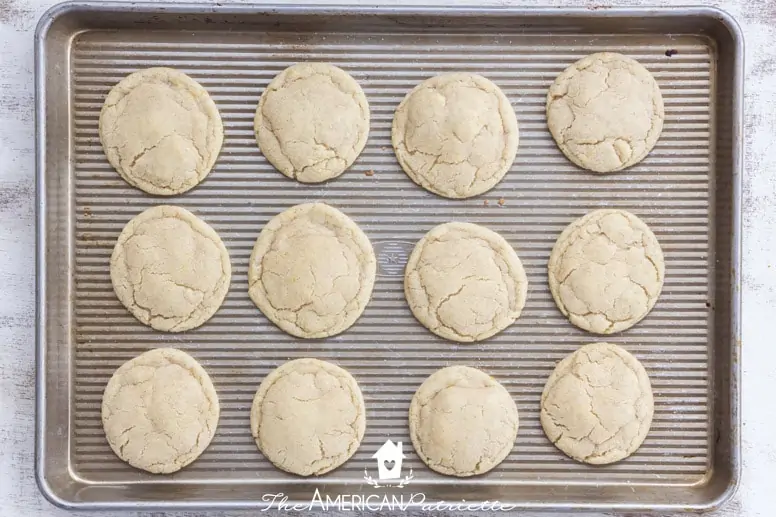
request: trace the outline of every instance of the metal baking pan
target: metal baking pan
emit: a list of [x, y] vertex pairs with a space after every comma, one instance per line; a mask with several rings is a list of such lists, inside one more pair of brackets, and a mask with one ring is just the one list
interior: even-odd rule
[[[623, 9], [228, 6], [94, 3], [61, 4], [44, 15], [36, 33], [38, 189], [37, 479], [45, 495], [56, 504], [73, 508], [263, 508], [278, 504], [269, 495], [283, 493], [287, 504], [311, 502], [317, 490], [323, 501], [375, 494], [402, 497], [413, 507], [436, 502], [497, 501], [518, 509], [699, 510], [719, 505], [734, 492], [740, 474], [740, 235], [743, 41], [738, 26], [726, 13], [710, 8]], [[538, 418], [540, 392], [555, 362], [582, 344], [600, 339], [571, 326], [555, 307], [547, 286], [546, 265], [553, 242], [569, 221], [599, 206], [631, 209], [652, 227], [664, 248], [667, 270], [664, 291], [653, 312], [635, 328], [607, 339], [631, 350], [649, 370], [656, 402], [652, 431], [639, 451], [621, 463], [595, 468], [566, 459], [543, 435]], [[288, 206], [321, 199], [349, 214], [369, 236], [379, 257], [379, 275], [371, 302], [354, 328], [332, 339], [305, 341], [283, 334], [262, 316], [247, 296], [247, 265], [253, 242], [268, 219]], [[439, 198], [414, 185], [398, 166], [390, 145], [391, 116], [402, 97], [421, 80], [447, 70], [480, 72], [500, 86], [513, 104], [520, 124], [520, 147], [514, 166], [498, 186], [481, 197], [461, 201]], [[165, 65], [187, 72], [209, 90], [220, 110], [225, 126], [225, 145], [214, 170], [200, 186], [184, 195], [161, 199], [129, 187], [109, 166], [97, 138], [98, 112], [110, 87], [133, 70]], [[135, 214], [157, 203], [176, 203], [198, 214], [220, 233], [231, 255], [234, 279], [223, 307], [207, 325], [185, 334], [160, 334], [140, 324], [116, 301], [109, 278], [109, 255], [122, 226]], [[518, 251], [531, 282], [524, 316], [502, 334], [477, 345], [457, 345], [435, 337], [413, 320], [402, 291], [403, 265], [415, 242], [433, 225], [452, 220], [477, 222], [502, 234]], [[101, 392], [115, 367], [143, 350], [172, 345], [192, 353], [212, 375], [223, 409], [216, 437], [198, 461], [172, 476], [155, 476], [132, 469], [113, 456], [100, 427]], [[618, 174], [596, 175], [579, 170], [561, 155], [545, 127], [545, 92], [557, 74], [575, 60], [596, 51], [619, 51], [640, 60], [654, 75], [664, 95], [667, 116], [660, 141], [645, 162]], [[252, 133], [253, 112], [268, 80], [290, 64], [306, 60], [331, 62], [347, 70], [364, 88], [372, 108], [370, 140], [354, 167], [339, 178], [320, 185], [300, 185], [276, 172], [260, 154]], [[327, 358], [350, 370], [359, 381], [367, 403], [367, 433], [358, 453], [341, 469], [318, 479], [301, 479], [279, 472], [257, 451], [249, 432], [249, 406], [258, 383], [277, 364], [301, 356]], [[450, 479], [427, 470], [409, 446], [407, 412], [412, 393], [428, 374], [450, 363], [474, 365], [496, 376], [516, 399], [522, 419], [518, 439], [510, 456], [490, 474], [468, 479]], [[377, 476], [373, 455], [387, 439], [404, 443], [404, 475], [413, 477], [403, 488], [375, 488], [363, 478]]]

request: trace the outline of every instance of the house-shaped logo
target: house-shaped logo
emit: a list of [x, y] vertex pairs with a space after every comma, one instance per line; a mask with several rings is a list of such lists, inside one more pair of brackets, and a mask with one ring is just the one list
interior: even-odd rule
[[406, 457], [402, 451], [402, 442], [395, 443], [388, 439], [372, 457], [377, 459], [379, 480], [386, 480], [399, 479], [401, 475], [402, 460]]

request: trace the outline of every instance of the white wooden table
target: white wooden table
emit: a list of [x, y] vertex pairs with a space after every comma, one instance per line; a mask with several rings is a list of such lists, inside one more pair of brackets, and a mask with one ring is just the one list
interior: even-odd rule
[[[0, 517], [37, 517], [69, 514], [44, 501], [36, 486], [33, 473], [35, 373], [34, 360], [34, 222], [35, 204], [34, 189], [33, 32], [39, 16], [57, 0], [0, 0], [0, 287], [0, 446]], [[711, 3], [730, 12], [742, 26], [746, 42], [744, 217], [743, 312], [743, 450], [744, 466], [742, 486], [735, 498], [712, 516], [772, 516], [776, 510], [776, 411], [776, 345], [770, 324], [776, 321], [776, 0], [729, 0]], [[688, 5], [692, 0], [611, 0], [607, 1], [545, 0], [542, 5], [580, 5], [592, 8], [621, 5]], [[478, 0], [404, 0], [403, 4], [472, 4]], [[532, 1], [480, 0], [481, 5], [533, 5]]]

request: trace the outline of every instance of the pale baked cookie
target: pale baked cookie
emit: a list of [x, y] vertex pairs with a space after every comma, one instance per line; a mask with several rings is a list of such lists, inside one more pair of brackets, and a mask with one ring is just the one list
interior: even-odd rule
[[108, 443], [117, 456], [134, 467], [154, 473], [171, 473], [179, 470], [192, 462], [207, 448], [215, 433], [219, 417], [219, 404], [215, 389], [209, 376], [196, 360], [184, 352], [173, 348], [164, 348], [148, 351], [125, 363], [113, 374], [105, 389], [102, 402], [102, 422]]
[[124, 227], [113, 250], [110, 267], [111, 279], [115, 293], [124, 306], [141, 322], [161, 331], [178, 332], [195, 328], [203, 324], [218, 310], [228, 291], [231, 278], [231, 267], [227, 250], [217, 233], [206, 223], [181, 207], [161, 205], [147, 209], [134, 218]]
[[545, 386], [541, 399], [540, 421], [547, 436], [560, 450], [577, 461], [597, 465], [613, 463], [631, 455], [639, 448], [648, 434], [653, 416], [654, 404], [650, 381], [644, 368], [632, 355], [617, 345], [606, 343], [594, 343], [582, 347], [562, 360], [550, 376]]
[[99, 120], [99, 136], [109, 162], [129, 184], [151, 194], [170, 196], [186, 192], [202, 181], [213, 167], [223, 144], [223, 126], [217, 107], [205, 89], [198, 83], [183, 73], [169, 68], [150, 68], [130, 74], [111, 89], [104, 103]]
[[598, 334], [611, 334], [628, 329], [645, 317], [654, 306], [662, 289], [665, 273], [664, 257], [656, 237], [646, 224], [636, 216], [624, 210], [602, 209], [593, 211], [571, 223], [561, 234], [555, 244], [549, 259], [549, 286], [558, 308], [575, 325], [584, 330]]
[[424, 381], [412, 399], [409, 412], [410, 435], [415, 450], [421, 459], [434, 471], [451, 476], [466, 477], [485, 473], [497, 466], [508, 456], [514, 444], [518, 430], [518, 411], [515, 403], [505, 388], [494, 379], [482, 371], [467, 366], [451, 366], [437, 371]]
[[268, 222], [257, 239], [251, 255], [248, 274], [250, 297], [265, 316], [287, 333], [302, 338], [322, 338], [341, 333], [355, 323], [370, 299], [376, 276], [376, 258], [369, 239], [351, 219], [337, 209], [322, 203], [309, 203], [295, 206], [281, 213]]
[[272, 80], [262, 95], [254, 119], [255, 134], [260, 149], [267, 159], [283, 174], [304, 183], [319, 183], [338, 176], [351, 166], [363, 149], [368, 138], [370, 113], [366, 96], [356, 81], [342, 69], [326, 63], [299, 63], [286, 69]]
[[302, 476], [319, 475], [329, 472], [346, 462], [357, 451], [365, 431], [365, 407], [361, 391], [355, 379], [345, 370], [331, 363], [311, 358], [304, 358], [287, 362], [271, 372], [260, 385], [253, 400], [250, 421], [252, 434], [260, 451], [279, 469]]
[[515, 251], [499, 234], [476, 224], [452, 222], [440, 225], [430, 231], [419, 241], [409, 258], [405, 272], [405, 294], [409, 305], [416, 318], [431, 331], [444, 338], [461, 342], [481, 341], [503, 330], [519, 317], [526, 301], [528, 281], [522, 265]]
[[395, 113], [392, 129], [392, 142], [399, 163], [410, 178], [425, 189], [448, 198], [469, 198], [490, 190], [501, 180], [514, 161], [518, 146], [518, 125], [515, 113], [505, 95], [494, 83], [479, 75], [464, 73], [451, 73], [430, 78], [414, 88], [400, 104]]
[[617, 171], [633, 165], [644, 159], [657, 142], [663, 127], [664, 115], [663, 99], [658, 85], [650, 73], [634, 59], [615, 53], [595, 53], [576, 62], [559, 75], [549, 90], [546, 106], [547, 122], [552, 135], [561, 150], [569, 159], [580, 167], [601, 173]]

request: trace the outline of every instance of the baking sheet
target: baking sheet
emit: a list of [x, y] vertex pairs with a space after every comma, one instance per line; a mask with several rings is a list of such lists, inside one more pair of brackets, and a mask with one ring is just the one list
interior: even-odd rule
[[[39, 242], [39, 308], [38, 477], [45, 494], [60, 505], [80, 507], [263, 507], [263, 495], [282, 492], [295, 501], [309, 501], [317, 487], [329, 494], [423, 493], [426, 501], [499, 500], [520, 508], [582, 509], [703, 508], [717, 504], [731, 493], [738, 480], [738, 279], [741, 42], [733, 21], [711, 9], [657, 10], [372, 9], [68, 4], [45, 15], [38, 32]], [[557, 310], [547, 287], [546, 264], [554, 241], [569, 221], [601, 206], [631, 210], [649, 224], [661, 242], [666, 260], [665, 288], [653, 312], [635, 328], [605, 340], [623, 345], [645, 364], [654, 388], [655, 412], [651, 432], [638, 453], [616, 465], [594, 468], [569, 460], [544, 437], [538, 418], [540, 393], [554, 363], [581, 345], [601, 339], [571, 326]], [[278, 330], [254, 307], [247, 293], [247, 264], [255, 238], [269, 218], [292, 205], [324, 200], [351, 216], [370, 237], [378, 257], [378, 276], [372, 300], [355, 326], [339, 337], [302, 341]], [[405, 94], [425, 78], [449, 70], [481, 73], [500, 86], [516, 110], [521, 144], [513, 167], [496, 189], [470, 200], [446, 200], [417, 187], [399, 168], [390, 145], [391, 115]], [[174, 66], [203, 84], [218, 105], [225, 127], [224, 147], [213, 171], [194, 191], [170, 198], [153, 197], [128, 186], [105, 160], [97, 134], [98, 112], [110, 87], [132, 71], [151, 66]], [[141, 211], [160, 202], [184, 206], [208, 222], [224, 240], [232, 259], [233, 283], [221, 310], [203, 328], [177, 335], [158, 333], [136, 321], [115, 298], [109, 278], [109, 257], [122, 226]], [[528, 302], [519, 322], [483, 344], [459, 345], [435, 337], [414, 320], [402, 294], [403, 266], [416, 241], [434, 225], [452, 220], [470, 221], [498, 231], [516, 248], [529, 278]], [[221, 402], [221, 418], [215, 438], [200, 459], [175, 475], [160, 478], [131, 468], [113, 455], [101, 431], [100, 404], [105, 383], [119, 365], [142, 351], [172, 345], [193, 354], [211, 374]], [[580, 57], [599, 51], [618, 51], [637, 59], [655, 75], [664, 96], [666, 119], [661, 139], [645, 162], [618, 174], [598, 176], [577, 169], [560, 154], [546, 129], [544, 105], [547, 89], [558, 73]], [[321, 185], [300, 185], [277, 172], [259, 153], [252, 132], [253, 113], [266, 83], [286, 66], [304, 60], [330, 62], [347, 70], [363, 87], [371, 106], [371, 132], [366, 148], [353, 167], [337, 179]], [[251, 398], [263, 377], [282, 362], [296, 357], [326, 358], [348, 369], [361, 385], [367, 405], [367, 432], [358, 453], [343, 467], [319, 479], [301, 479], [279, 472], [257, 451], [248, 426]], [[458, 481], [428, 470], [410, 448], [406, 415], [414, 389], [434, 370], [452, 364], [469, 364], [493, 374], [516, 399], [522, 424], [511, 456], [487, 475]], [[372, 455], [388, 439], [405, 443], [404, 471], [415, 476], [403, 489], [376, 489], [365, 482], [364, 474], [377, 475]]]

